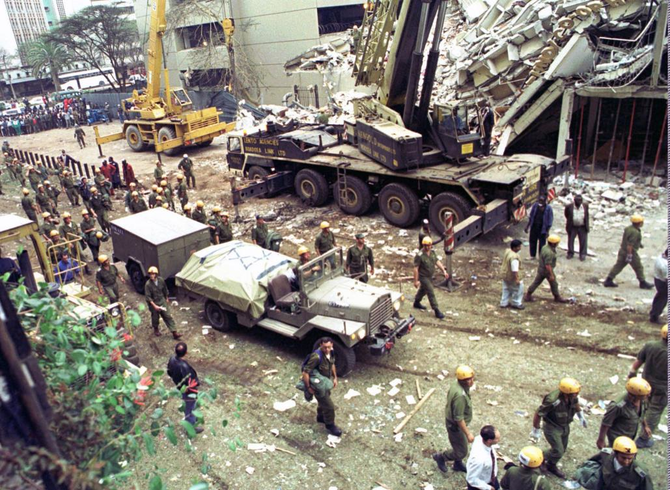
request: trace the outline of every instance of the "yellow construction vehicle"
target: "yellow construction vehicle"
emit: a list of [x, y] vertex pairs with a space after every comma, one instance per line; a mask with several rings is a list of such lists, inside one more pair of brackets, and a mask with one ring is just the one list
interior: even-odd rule
[[[163, 37], [166, 31], [165, 0], [151, 0], [151, 22], [147, 54], [147, 88], [140, 92], [133, 90], [133, 96], [125, 101], [129, 118], [125, 120], [121, 132], [100, 137], [98, 127], [94, 128], [97, 145], [126, 138], [129, 148], [135, 151], [142, 151], [153, 145], [157, 153], [163, 152], [169, 155], [177, 154], [182, 147], [193, 146], [205, 147], [211, 144], [214, 138], [235, 128], [235, 123], [219, 122], [220, 112], [214, 107], [195, 111], [191, 100], [184, 88], [171, 88], [163, 54]], [[224, 31], [227, 37], [232, 36], [233, 23], [226, 23], [227, 18], [224, 22]], [[163, 73], [164, 91], [165, 97], [161, 97], [161, 73]]]

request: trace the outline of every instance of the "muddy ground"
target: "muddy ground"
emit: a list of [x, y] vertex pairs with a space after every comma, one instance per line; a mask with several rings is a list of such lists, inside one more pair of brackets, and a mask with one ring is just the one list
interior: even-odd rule
[[[300, 363], [310, 347], [261, 330], [238, 330], [225, 334], [211, 330], [204, 336], [201, 327], [207, 323], [199, 302], [182, 302], [172, 310], [189, 346], [191, 363], [220, 390], [219, 399], [204, 410], [207, 428], [187, 451], [184, 436], [179, 447], [161, 439], [158, 454], [134, 464], [136, 488], [148, 488], [148, 478], [158, 470], [170, 489], [187, 489], [192, 482], [206, 480], [216, 489], [299, 489], [436, 488], [464, 488], [463, 473], [441, 475], [430, 456], [447, 445], [443, 419], [446, 390], [458, 364], [467, 363], [476, 370], [473, 431], [490, 422], [502, 431], [501, 452], [513, 458], [528, 441], [533, 413], [544, 394], [554, 389], [562, 376], [573, 376], [582, 382], [584, 399], [594, 405], [622, 394], [631, 359], [619, 357], [635, 355], [645, 342], [658, 338], [659, 327], [646, 321], [653, 292], [640, 290], [630, 268], [618, 276], [619, 289], [604, 289], [601, 283], [615, 259], [625, 218], [615, 227], [612, 222], [594, 223], [589, 242], [594, 255], [585, 262], [568, 261], [562, 251], [557, 270], [563, 294], [576, 298], [576, 305], [555, 304], [546, 286], [536, 292], [537, 300], [521, 312], [499, 308], [500, 283], [497, 276], [500, 258], [511, 237], [524, 238], [523, 225], [503, 227], [457, 250], [453, 269], [461, 286], [456, 292], [438, 291], [438, 300], [448, 318], [438, 322], [430, 312], [418, 312], [410, 307], [414, 291], [409, 279], [418, 229], [400, 230], [387, 225], [376, 210], [361, 219], [343, 215], [332, 202], [317, 210], [306, 208], [292, 195], [242, 204], [239, 209], [243, 221], [234, 225], [236, 233], [248, 241], [255, 212], [277, 215], [269, 225], [284, 235], [283, 252], [292, 255], [303, 241], [311, 246], [321, 219], [330, 220], [342, 246], [349, 246], [354, 232], [366, 231], [374, 252], [378, 270], [371, 283], [402, 291], [408, 298], [400, 312], [417, 316], [418, 326], [386, 357], [374, 358], [359, 348], [356, 369], [332, 394], [338, 408], [337, 421], [346, 433], [335, 449], [326, 446], [327, 432], [314, 421], [316, 405], [308, 404], [294, 388]], [[199, 187], [190, 200], [203, 199], [209, 208], [217, 203], [230, 207], [230, 188], [224, 160], [226, 143], [220, 137], [210, 148], [188, 152], [195, 162]], [[13, 147], [57, 155], [62, 147], [82, 161], [96, 162], [97, 148], [77, 149], [71, 131], [58, 130], [11, 140]], [[663, 204], [646, 212], [643, 258], [648, 280], [652, 280], [653, 260], [666, 244], [668, 211]], [[570, 475], [580, 463], [597, 452], [595, 442], [602, 415], [591, 413], [587, 430], [574, 423], [569, 450], [562, 462], [564, 471]], [[136, 332], [141, 359], [149, 368], [164, 368], [175, 343], [167, 336], [153, 337], [145, 310], [145, 322]], [[647, 468], [657, 489], [666, 487], [666, 433], [654, 433], [664, 438], [651, 449], [640, 450], [639, 461]], [[122, 141], [104, 149], [118, 160], [128, 157], [138, 175], [149, 183], [155, 155], [127, 151]], [[397, 441], [392, 430], [413, 407], [408, 401], [409, 394], [417, 400], [416, 381], [425, 395], [432, 387], [437, 390], [405, 428]], [[4, 177], [6, 196], [0, 196], [0, 211], [21, 214], [17, 187]], [[267, 443], [294, 453], [274, 452], [254, 453], [245, 448], [250, 443]], [[124, 303], [135, 309], [144, 299], [127, 287], [122, 287]], [[532, 281], [537, 263], [523, 259], [522, 270], [526, 287]], [[294, 399], [298, 406], [283, 412], [274, 410], [273, 403]], [[562, 204], [555, 203], [556, 228], [563, 234]], [[180, 418], [177, 401], [167, 404], [174, 421]], [[392, 380], [400, 380], [398, 395], [388, 396]], [[238, 437], [244, 447], [233, 452], [227, 445]], [[111, 217], [123, 216], [122, 204], [117, 203]], [[178, 158], [167, 158], [168, 170], [175, 170]], [[241, 401], [240, 418], [234, 417], [236, 397]], [[347, 401], [343, 397], [350, 389], [361, 393]], [[372, 396], [366, 389], [378, 385], [382, 393]], [[640, 195], [655, 190], [638, 186]], [[112, 132], [112, 125], [100, 128], [103, 133]], [[101, 251], [112, 252], [109, 242]], [[556, 488], [560, 481], [549, 477]]]

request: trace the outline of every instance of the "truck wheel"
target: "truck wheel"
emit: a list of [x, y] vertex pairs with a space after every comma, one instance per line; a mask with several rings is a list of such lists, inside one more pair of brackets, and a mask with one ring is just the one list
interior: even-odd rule
[[346, 213], [357, 216], [365, 214], [369, 209], [372, 203], [372, 195], [369, 187], [364, 181], [357, 177], [353, 176], [346, 176], [346, 189], [344, 198], [340, 196], [339, 187], [336, 190], [337, 194], [337, 202], [341, 210]]
[[126, 355], [125, 352], [123, 357], [127, 359], [132, 357], [136, 357], [137, 355], [137, 350], [135, 346], [131, 345], [132, 346], [128, 346], [124, 347], [123, 351], [128, 353]]
[[[346, 347], [338, 338], [333, 339], [333, 349], [335, 353], [336, 361], [336, 369], [338, 377], [346, 377], [354, 368], [356, 361], [356, 356], [353, 348]], [[316, 351], [319, 347], [322, 339], [318, 339], [313, 345], [312, 352]]]
[[141, 365], [139, 356], [134, 356], [132, 357], [126, 358], [126, 360], [136, 366], [140, 367]]
[[325, 177], [321, 174], [311, 169], [303, 169], [298, 172], [295, 179], [295, 190], [297, 195], [310, 206], [315, 207], [322, 206], [328, 198], [329, 194], [328, 184]]
[[142, 139], [141, 132], [137, 126], [132, 125], [127, 127], [125, 132], [127, 144], [132, 150], [136, 152], [140, 152], [145, 150], [147, 145]]
[[447, 212], [453, 213], [453, 221], [454, 225], [464, 220], [471, 215], [471, 205], [469, 201], [457, 194], [450, 192], [444, 192], [432, 198], [429, 208], [429, 217], [432, 227], [440, 234], [444, 232], [444, 220]]
[[[160, 128], [157, 135], [158, 141], [162, 143], [176, 138], [176, 132], [174, 128], [170, 126], [165, 126]], [[182, 147], [177, 147], [162, 151], [167, 155], [172, 156], [177, 155]]]
[[205, 305], [205, 313], [209, 322], [215, 330], [222, 332], [229, 332], [235, 325], [235, 318], [233, 314], [222, 309], [217, 302], [208, 300]]
[[256, 181], [261, 181], [269, 176], [268, 170], [263, 167], [257, 166], [251, 166], [247, 173], [248, 179]]
[[395, 226], [403, 228], [409, 227], [418, 219], [420, 210], [419, 201], [416, 195], [410, 188], [403, 184], [397, 183], [392, 183], [385, 186], [380, 193], [378, 197], [379, 208], [382, 214], [389, 223]]
[[135, 290], [140, 294], [144, 294], [144, 290], [146, 282], [146, 278], [142, 272], [140, 266], [134, 262], [130, 262], [126, 267], [130, 280]]

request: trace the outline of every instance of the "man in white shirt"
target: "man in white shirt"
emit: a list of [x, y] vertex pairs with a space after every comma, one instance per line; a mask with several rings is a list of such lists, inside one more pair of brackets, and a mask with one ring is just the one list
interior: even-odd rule
[[665, 324], [665, 321], [661, 321], [659, 317], [663, 312], [668, 300], [668, 286], [667, 282], [668, 272], [668, 251], [667, 249], [659, 256], [658, 256], [654, 264], [654, 283], [656, 290], [656, 294], [654, 297], [650, 313], [650, 322], [660, 324]]
[[493, 446], [499, 443], [501, 437], [499, 431], [494, 427], [490, 425], [486, 425], [480, 430], [480, 435], [476, 437], [473, 443], [470, 455], [467, 461], [467, 475], [466, 477], [468, 490], [498, 490], [499, 486], [497, 475], [498, 472], [496, 459], [497, 455]]
[[579, 193], [574, 196], [573, 202], [566, 206], [564, 213], [566, 220], [566, 229], [568, 236], [568, 249], [567, 258], [572, 259], [574, 255], [574, 246], [575, 238], [579, 238], [579, 257], [582, 262], [586, 259], [588, 247], [588, 234], [590, 230], [588, 205], [583, 202], [583, 198]]
[[522, 303], [523, 297], [523, 284], [521, 280], [519, 271], [520, 261], [519, 252], [523, 243], [519, 240], [515, 239], [510, 243], [510, 248], [505, 251], [501, 267], [502, 285], [502, 295], [500, 307], [506, 308], [510, 306], [515, 309], [522, 310], [525, 308]]

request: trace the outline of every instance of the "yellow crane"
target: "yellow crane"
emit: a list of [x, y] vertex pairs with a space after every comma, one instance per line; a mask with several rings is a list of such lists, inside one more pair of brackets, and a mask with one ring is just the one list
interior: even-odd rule
[[[214, 138], [235, 128], [235, 123], [219, 122], [220, 113], [215, 106], [199, 110], [193, 110], [193, 104], [184, 88], [170, 88], [168, 73], [163, 54], [163, 37], [166, 31], [165, 0], [151, 0], [151, 21], [147, 54], [147, 88], [140, 92], [134, 89], [132, 97], [126, 100], [130, 107], [121, 132], [108, 135], [100, 136], [98, 128], [94, 128], [97, 146], [116, 140], [126, 139], [128, 146], [135, 151], [142, 151], [153, 145], [157, 153], [163, 152], [169, 155], [177, 154], [183, 147], [194, 146], [204, 147], [212, 143]], [[224, 32], [228, 45], [234, 29], [231, 19], [223, 19]], [[161, 73], [164, 84], [165, 97], [161, 96]]]

